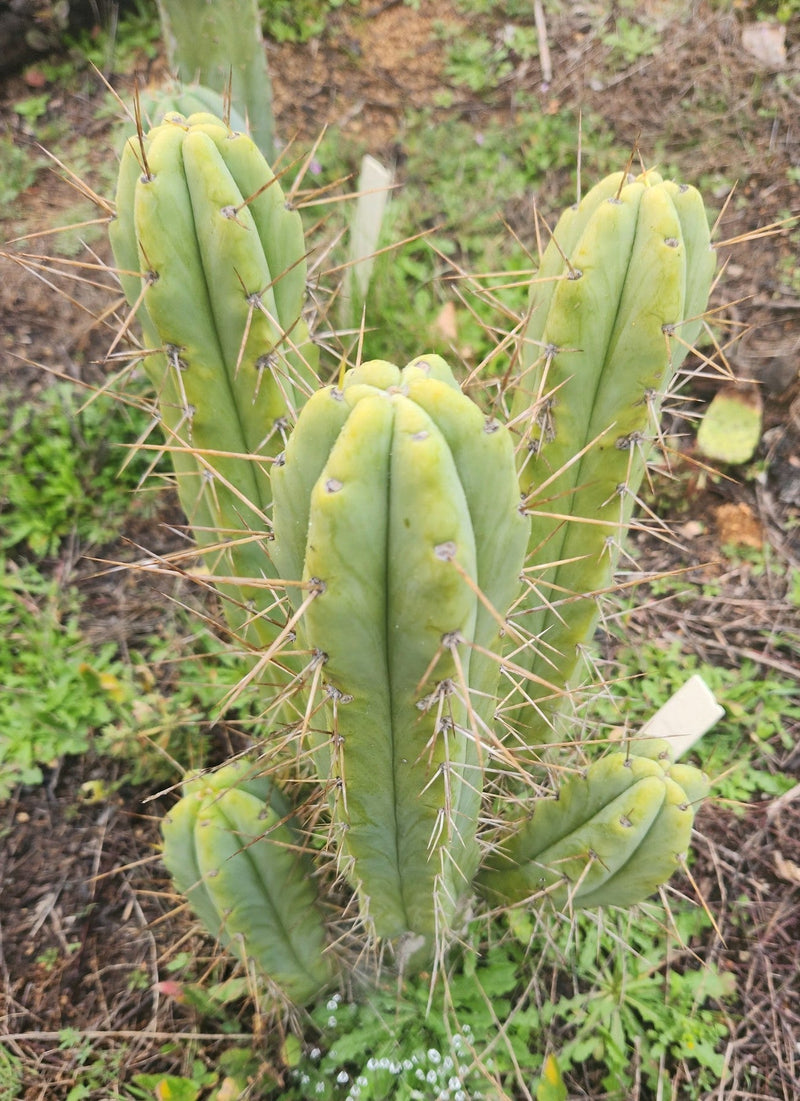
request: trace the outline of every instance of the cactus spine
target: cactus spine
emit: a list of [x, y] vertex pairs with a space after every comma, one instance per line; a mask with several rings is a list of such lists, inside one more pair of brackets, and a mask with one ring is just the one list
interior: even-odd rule
[[582, 650], [591, 640], [598, 614], [595, 595], [609, 587], [657, 431], [661, 398], [699, 330], [716, 266], [705, 209], [697, 190], [663, 181], [652, 171], [632, 181], [621, 172], [604, 179], [559, 220], [531, 288], [528, 322], [521, 350], [521, 367], [512, 402], [512, 420], [522, 439], [519, 448], [520, 484], [532, 517], [530, 552], [526, 565], [530, 590], [517, 620], [532, 642], [517, 659], [535, 676], [528, 688], [530, 703], [518, 720], [521, 737], [533, 744], [569, 736], [569, 729], [553, 730], [569, 689], [580, 678]]
[[173, 458], [182, 505], [201, 545], [209, 547], [208, 566], [217, 576], [242, 579], [238, 586], [223, 586], [230, 620], [255, 645], [268, 646], [275, 636], [272, 592], [256, 586], [271, 570], [263, 546], [270, 504], [269, 465], [283, 448], [289, 424], [316, 378], [317, 354], [302, 316], [305, 293], [305, 244], [299, 215], [288, 208], [281, 187], [252, 140], [207, 114], [189, 116], [172, 115], [140, 141], [129, 138], [123, 152], [117, 192], [117, 215], [109, 231], [124, 290], [141, 323], [148, 349], [143, 361], [158, 396], [161, 420]]

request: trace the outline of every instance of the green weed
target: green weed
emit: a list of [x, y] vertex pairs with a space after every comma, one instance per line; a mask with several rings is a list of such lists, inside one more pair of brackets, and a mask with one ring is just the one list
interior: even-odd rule
[[83, 1035], [78, 1029], [65, 1029], [60, 1032], [59, 1050], [68, 1054], [72, 1064], [72, 1079], [74, 1083], [65, 1095], [64, 1101], [82, 1101], [97, 1096], [98, 1091], [102, 1090], [105, 1096], [113, 1099], [119, 1096], [117, 1091], [121, 1077], [121, 1069], [127, 1055], [126, 1046], [117, 1046], [106, 1049], [98, 1045], [95, 1040]]
[[16, 143], [9, 137], [0, 137], [0, 207], [6, 208], [15, 201], [18, 196], [34, 183], [41, 165], [40, 159], [28, 149]]
[[151, 61], [157, 57], [161, 29], [153, 0], [136, 0], [135, 4], [126, 7], [125, 11], [113, 25], [100, 28], [99, 32], [89, 31], [76, 36], [72, 44], [71, 56], [85, 67], [90, 64], [104, 72], [128, 72], [145, 59]]
[[326, 27], [332, 11], [346, 5], [357, 6], [357, 0], [296, 0], [271, 0], [260, 3], [263, 30], [266, 36], [278, 42], [304, 43], [322, 34]]
[[[311, 1011], [317, 1035], [306, 1029], [307, 1044], [291, 1061], [288, 1090], [267, 1096], [292, 1101], [318, 1097], [326, 1101], [404, 1101], [432, 1098], [460, 1101], [497, 1098], [513, 1094], [519, 1074], [528, 1086], [541, 1070], [545, 1054], [555, 1042], [561, 1068], [579, 1067], [590, 1060], [606, 1069], [603, 1085], [612, 1100], [632, 1095], [634, 1052], [639, 1053], [646, 1083], [656, 1092], [669, 1080], [663, 1066], [684, 1063], [691, 1068], [692, 1087], [680, 1096], [696, 1098], [718, 1083], [723, 1058], [718, 1049], [727, 1031], [713, 1004], [733, 994], [732, 983], [713, 968], [673, 970], [666, 965], [665, 942], [666, 915], [657, 904], [635, 916], [608, 914], [603, 925], [593, 917], [580, 917], [574, 927], [565, 922], [548, 949], [527, 913], [514, 912], [511, 918], [514, 934], [489, 945], [480, 942], [480, 922], [473, 927], [473, 945], [446, 980], [431, 993], [425, 978], [405, 983], [399, 997], [395, 988], [372, 994], [365, 1002], [345, 1002], [337, 994]], [[571, 978], [572, 990], [551, 1001], [536, 996], [530, 975], [557, 962]], [[687, 941], [710, 924], [699, 908], [677, 916], [678, 935]]]
[[132, 444], [148, 423], [147, 414], [134, 407], [98, 401], [81, 408], [76, 388], [58, 383], [31, 400], [12, 390], [0, 395], [0, 418], [7, 426], [0, 441], [0, 549], [22, 548], [37, 558], [56, 554], [62, 541], [71, 534], [84, 543], [102, 544], [115, 538], [130, 504], [131, 494], [149, 464], [145, 453], [138, 453], [122, 471], [126, 444]]
[[13, 106], [14, 112], [29, 124], [35, 123], [39, 119], [47, 113], [50, 97], [49, 93], [43, 93], [38, 95], [28, 97], [23, 100], [17, 101]]
[[[544, 1024], [566, 1030], [566, 1038], [559, 1048], [559, 1064], [565, 1069], [581, 1066], [590, 1058], [605, 1068], [602, 1083], [608, 1101], [624, 1101], [633, 1094], [637, 1072], [655, 1096], [660, 1096], [665, 1084], [681, 1085], [680, 1098], [701, 1098], [718, 1087], [724, 1067], [723, 1045], [728, 1031], [718, 1005], [735, 994], [734, 976], [690, 959], [679, 968], [668, 966], [665, 950], [666, 915], [661, 905], [645, 906], [637, 915], [608, 914], [601, 923], [596, 916], [581, 915], [569, 936], [576, 944], [570, 960], [578, 991], [544, 1005], [540, 1015]], [[678, 934], [684, 944], [710, 926], [710, 920], [701, 909], [679, 912], [675, 917]]]
[[0, 679], [4, 689], [0, 697], [0, 802], [8, 797], [16, 783], [39, 784], [43, 778], [43, 768], [54, 765], [63, 755], [87, 752], [93, 735], [119, 714], [120, 706], [105, 685], [118, 683], [124, 674], [111, 643], [94, 650], [85, 642], [78, 618], [78, 596], [74, 589], [63, 589], [57, 580], [43, 577], [32, 565], [18, 567], [0, 558]]
[[21, 1059], [4, 1047], [0, 1045], [0, 1101], [17, 1101], [23, 1094], [23, 1068]]
[[612, 64], [630, 65], [643, 58], [654, 56], [659, 48], [661, 39], [659, 31], [643, 22], [620, 15], [614, 21], [614, 27], [600, 34], [600, 39], [609, 51], [609, 59]]
[[[212, 726], [209, 716], [218, 712], [222, 698], [242, 677], [242, 662], [210, 631], [187, 625], [183, 612], [172, 621], [166, 616], [163, 634], [144, 640], [128, 661], [122, 660], [114, 641], [92, 647], [85, 637], [81, 621], [81, 595], [75, 587], [62, 587], [57, 579], [45, 577], [31, 564], [21, 566], [0, 558], [0, 681], [4, 688], [0, 698], [0, 802], [8, 798], [16, 784], [41, 784], [46, 770], [66, 756], [91, 752], [94, 757], [112, 760], [112, 779], [101, 784], [88, 782], [82, 794], [85, 801], [99, 801], [124, 784], [152, 787], [171, 783], [180, 771], [206, 766]], [[226, 715], [226, 722], [257, 738], [260, 730], [257, 720], [244, 704]]]
[[154, 1098], [169, 1098], [169, 1101], [197, 1101], [209, 1087], [216, 1085], [219, 1079], [215, 1072], [207, 1070], [200, 1059], [195, 1059], [193, 1064], [191, 1077], [173, 1075], [151, 1074], [138, 1074], [133, 1076], [132, 1083], [125, 1091], [125, 1096], [143, 1101], [150, 1101]]
[[485, 95], [510, 76], [514, 67], [511, 52], [501, 43], [481, 36], [477, 37], [464, 36], [462, 27], [445, 27], [440, 30], [441, 37], [450, 42], [447, 60], [444, 70], [445, 77], [457, 86], [464, 86], [477, 95]]

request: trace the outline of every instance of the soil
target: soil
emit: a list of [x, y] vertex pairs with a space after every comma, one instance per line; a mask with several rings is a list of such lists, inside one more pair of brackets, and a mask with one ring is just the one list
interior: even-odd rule
[[[552, 71], [544, 73], [540, 57], [518, 62], [486, 100], [453, 86], [449, 105], [441, 106], [445, 47], [435, 29], [466, 20], [453, 5], [440, 0], [413, 5], [390, 1], [337, 8], [323, 37], [305, 44], [268, 45], [279, 131], [308, 143], [326, 124], [358, 139], [378, 157], [402, 164], [403, 116], [408, 107], [430, 110], [432, 140], [456, 118], [513, 122], [523, 95], [547, 112], [564, 105], [600, 116], [617, 140], [674, 156], [687, 180], [706, 178], [712, 169], [744, 183], [722, 217], [719, 234], [732, 242], [723, 290], [715, 297], [736, 339], [726, 351], [733, 376], [757, 381], [765, 406], [758, 478], [708, 478], [688, 445], [675, 461], [696, 473], [680, 480], [682, 500], [665, 503], [683, 548], [638, 535], [636, 553], [646, 569], [689, 568], [692, 579], [717, 581], [717, 593], [679, 611], [656, 604], [633, 617], [632, 636], [676, 638], [705, 661], [735, 666], [747, 658], [763, 671], [797, 677], [798, 614], [787, 600], [785, 571], [800, 568], [800, 282], [788, 230], [739, 240], [800, 210], [800, 127], [800, 22], [790, 22], [785, 63], [775, 69], [743, 49], [742, 26], [755, 18], [750, 4], [691, 4], [651, 0], [642, 9], [663, 32], [661, 52], [611, 67], [600, 35], [602, 4], [547, 6], [547, 33]], [[117, 1081], [151, 1070], [178, 1073], [187, 1066], [193, 1036], [203, 1032], [209, 1055], [223, 1042], [208, 1022], [159, 986], [176, 945], [206, 952], [170, 889], [155, 849], [163, 801], [147, 802], [153, 791], [124, 788], [111, 800], [88, 805], [76, 796], [85, 780], [113, 780], [108, 762], [91, 755], [63, 762], [40, 788], [19, 790], [0, 811], [0, 1038], [26, 1069], [24, 1101], [66, 1098], [87, 1058], [84, 1047], [62, 1043], [60, 1029], [79, 1028], [96, 1052], [118, 1053]], [[720, 928], [698, 952], [735, 976], [739, 1002], [731, 1017], [727, 1084], [713, 1097], [785, 1099], [800, 1097], [800, 787], [789, 796], [736, 811], [712, 802], [699, 814], [695, 879]], [[48, 384], [45, 369], [92, 382], [108, 342], [108, 329], [95, 318], [108, 301], [108, 286], [72, 285], [69, 298], [0, 255], [0, 387], [36, 389]], [[90, 582], [87, 563], [53, 563], [89, 588], [87, 630], [133, 647], [158, 609], [151, 588], [135, 573], [120, 587]], [[53, 88], [50, 95], [91, 167], [109, 158], [109, 123], [94, 116], [103, 89], [72, 93]], [[41, 173], [6, 213], [4, 229], [73, 220], [75, 192], [55, 175]], [[36, 70], [9, 76], [0, 87], [0, 120], [24, 148], [36, 139], [12, 106], [32, 93]], [[777, 569], [762, 575], [722, 549], [729, 544], [771, 550]], [[126, 532], [133, 544], [153, 546], [168, 539], [170, 515], [164, 513], [145, 531]], [[800, 749], [774, 745], [773, 766], [800, 779]], [[697, 375], [691, 396], [707, 401], [719, 380]], [[511, 228], [533, 247], [532, 228], [520, 212]], [[504, 18], [480, 16], [487, 35], [502, 35]], [[161, 58], [140, 66], [149, 79], [164, 70]], [[112, 77], [121, 94], [130, 94], [131, 73]], [[100, 259], [108, 256], [101, 234], [91, 241]], [[547, 214], [549, 194], [546, 184], [539, 199]], [[184, 1036], [165, 1055], [162, 1043]]]

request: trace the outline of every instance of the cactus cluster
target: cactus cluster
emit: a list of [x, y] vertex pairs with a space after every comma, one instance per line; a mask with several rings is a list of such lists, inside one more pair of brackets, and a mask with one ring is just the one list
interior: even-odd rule
[[708, 792], [707, 778], [697, 768], [672, 762], [668, 744], [654, 740], [651, 746], [639, 741], [634, 752], [613, 752], [591, 763], [585, 771], [564, 781], [556, 798], [535, 801], [529, 817], [508, 835], [486, 861], [478, 880], [479, 889], [495, 904], [512, 905], [544, 894], [554, 905], [584, 908], [603, 906], [628, 907], [648, 897], [678, 869], [681, 855], [688, 850], [696, 805]]
[[247, 963], [251, 962], [289, 999], [301, 1003], [310, 999], [332, 979], [332, 965], [325, 951], [325, 931], [310, 859], [304, 851], [302, 830], [293, 822], [288, 802], [269, 779], [255, 775], [252, 765], [240, 761], [225, 766], [214, 773], [190, 776], [183, 782], [182, 797], [163, 826], [164, 860], [178, 890], [187, 896], [191, 907], [212, 935]]
[[[182, 501], [202, 554], [227, 600], [232, 626], [261, 657], [251, 689], [262, 692], [275, 729], [257, 766], [239, 764], [188, 780], [164, 827], [164, 862], [208, 931], [252, 963], [291, 1001], [306, 1002], [341, 974], [343, 920], [406, 968], [439, 962], [477, 895], [486, 907], [635, 905], [667, 881], [688, 848], [694, 812], [708, 785], [698, 768], [673, 762], [663, 743], [640, 740], [607, 755], [562, 756], [569, 775], [553, 798], [537, 748], [570, 735], [560, 722], [596, 619], [596, 596], [609, 585], [657, 428], [659, 400], [698, 330], [716, 265], [700, 195], [650, 174], [609, 176], [559, 220], [534, 282], [518, 365], [505, 390], [506, 423], [465, 392], [441, 357], [422, 355], [403, 368], [383, 360], [357, 364], [323, 387], [303, 316], [305, 243], [299, 221], [253, 142], [208, 115], [168, 114], [150, 133], [127, 142], [122, 161], [112, 242], [126, 293], [145, 334], [144, 362], [155, 387]], [[316, 885], [339, 879], [336, 898], [321, 904]]]

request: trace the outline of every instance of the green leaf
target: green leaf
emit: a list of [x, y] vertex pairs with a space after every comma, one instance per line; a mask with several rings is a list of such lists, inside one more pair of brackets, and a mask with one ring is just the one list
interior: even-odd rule
[[762, 402], [758, 393], [753, 387], [727, 386], [716, 394], [700, 424], [697, 435], [697, 443], [701, 452], [709, 459], [728, 464], [737, 465], [749, 462], [754, 456], [761, 436], [762, 420]]
[[193, 1081], [187, 1078], [168, 1075], [150, 1074], [138, 1074], [133, 1076], [132, 1083], [146, 1091], [152, 1091], [151, 1095], [155, 1101], [197, 1101], [200, 1095], [200, 1087]]
[[537, 1101], [566, 1101], [567, 1095], [567, 1089], [560, 1072], [558, 1064], [554, 1055], [550, 1054], [545, 1059], [542, 1073], [535, 1096]]

